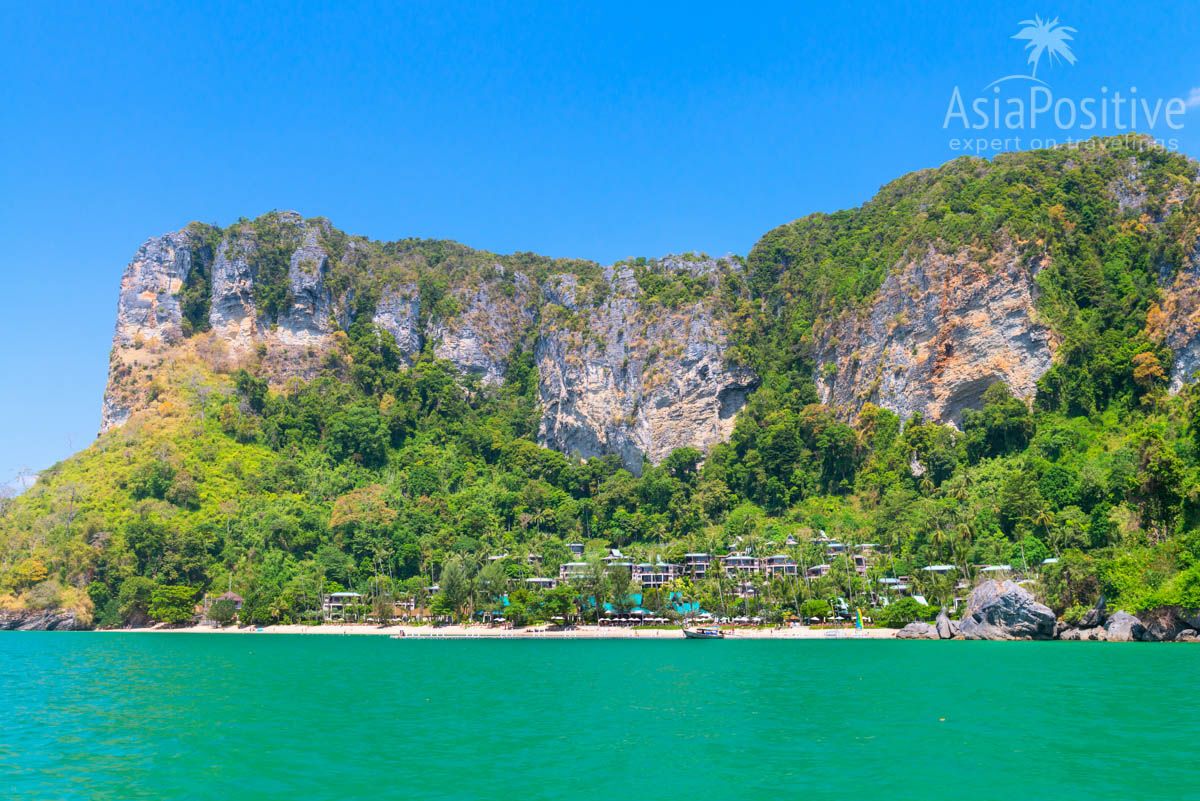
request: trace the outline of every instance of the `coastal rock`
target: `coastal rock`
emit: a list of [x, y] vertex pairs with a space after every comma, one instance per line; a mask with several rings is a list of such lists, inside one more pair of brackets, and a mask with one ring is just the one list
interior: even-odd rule
[[1087, 628], [1069, 628], [1065, 629], [1059, 633], [1058, 639], [1066, 641], [1103, 641], [1107, 639], [1107, 635], [1103, 627], [1091, 627]]
[[1011, 244], [981, 263], [965, 253], [947, 254], [930, 249], [921, 257], [895, 266], [867, 307], [844, 313], [840, 318], [817, 329], [817, 380], [821, 401], [855, 413], [866, 401], [891, 410], [905, 418], [921, 412], [929, 421], [958, 423], [965, 409], [980, 407], [984, 391], [993, 383], [1004, 382], [1019, 399], [1032, 399], [1038, 379], [1049, 369], [1057, 343], [1051, 331], [1037, 320], [1035, 278], [1044, 261], [1036, 259], [1028, 263]]
[[1103, 626], [1107, 618], [1106, 605], [1106, 600], [1102, 595], [1093, 607], [1086, 612], [1079, 622], [1079, 628], [1084, 629], [1090, 629]]
[[1142, 640], [1146, 632], [1145, 627], [1139, 619], [1125, 611], [1119, 611], [1108, 619], [1105, 629], [1108, 641], [1115, 642], [1125, 642]]
[[1143, 629], [1140, 639], [1153, 642], [1167, 642], [1175, 640], [1179, 632], [1191, 626], [1183, 619], [1180, 608], [1171, 606], [1153, 609], [1139, 615], [1138, 619], [1142, 625]]
[[939, 634], [938, 629], [935, 625], [925, 622], [917, 621], [908, 624], [896, 632], [895, 638], [900, 639], [912, 639], [935, 640], [942, 639]]
[[1193, 642], [1200, 641], [1200, 635], [1195, 629], [1185, 629], [1176, 636], [1176, 641], [1181, 642]]
[[985, 581], [975, 588], [971, 595], [959, 625], [963, 637], [967, 639], [1000, 640], [1035, 639], [1053, 639], [1057, 622], [1054, 613], [1046, 606], [1037, 602], [1029, 592], [1012, 581]]
[[48, 631], [57, 630], [64, 631], [79, 628], [77, 618], [74, 612], [53, 609], [41, 611], [28, 610], [16, 611], [0, 611], [0, 630], [19, 631]]
[[938, 614], [935, 625], [938, 635], [940, 639], [952, 639], [961, 635], [960, 627], [957, 622], [950, 619], [946, 609], [943, 607]]

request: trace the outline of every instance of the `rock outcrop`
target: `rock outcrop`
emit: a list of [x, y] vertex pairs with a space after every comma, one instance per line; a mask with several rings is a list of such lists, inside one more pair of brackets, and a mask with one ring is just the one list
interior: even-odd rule
[[[425, 349], [487, 385], [501, 384], [515, 355], [532, 354], [539, 372], [540, 443], [582, 457], [616, 453], [631, 470], [640, 471], [644, 458], [656, 463], [677, 447], [691, 446], [703, 451], [730, 436], [736, 415], [759, 380], [750, 370], [728, 363], [729, 334], [718, 310], [721, 281], [743, 267], [734, 259], [676, 258], [601, 269], [592, 263], [565, 262], [572, 272], [551, 271], [535, 260], [538, 282], [521, 258], [507, 259], [449, 243], [375, 243], [338, 233], [325, 219], [306, 219], [293, 212], [279, 212], [223, 230], [200, 225], [146, 241], [126, 270], [122, 282], [101, 431], [124, 424], [133, 412], [154, 405], [156, 372], [192, 335], [217, 369], [253, 368], [277, 385], [314, 376], [327, 364], [337, 364], [347, 330], [362, 313], [394, 338], [403, 361], [410, 366]], [[694, 296], [685, 303], [646, 295], [638, 277], [685, 283]]]
[[537, 311], [535, 289], [529, 278], [522, 273], [508, 274], [497, 265], [497, 280], [478, 286], [465, 287], [455, 296], [461, 311], [452, 317], [435, 320], [428, 335], [434, 343], [434, 353], [439, 358], [448, 360], [465, 372], [476, 375], [486, 384], [499, 384], [505, 376], [507, 364], [523, 337], [534, 325]]
[[1107, 603], [1105, 598], [1101, 596], [1095, 605], [1084, 614], [1079, 623], [1079, 628], [1084, 629], [1090, 629], [1103, 626], [1107, 619]]
[[74, 612], [55, 609], [40, 611], [25, 610], [21, 611], [0, 611], [0, 630], [15, 631], [66, 631], [81, 628]]
[[1143, 640], [1146, 631], [1145, 627], [1138, 618], [1124, 611], [1119, 611], [1110, 616], [1105, 626], [1106, 637], [1109, 642], [1127, 642]]
[[[619, 454], [627, 466], [638, 472], [643, 456], [656, 463], [677, 447], [691, 446], [704, 450], [730, 436], [736, 415], [758, 382], [751, 370], [729, 365], [725, 358], [728, 334], [715, 315], [712, 300], [699, 300], [672, 308], [645, 300], [632, 267], [607, 268], [600, 302], [582, 301], [576, 277], [562, 274], [549, 279], [545, 293], [548, 303], [536, 352], [540, 380], [539, 390], [543, 411], [539, 435], [543, 444], [587, 458], [607, 452]], [[715, 283], [724, 272], [741, 268], [731, 261], [667, 259], [655, 268]]]
[[1107, 641], [1107, 633], [1103, 627], [1097, 626], [1098, 627], [1080, 628], [1068, 628], [1059, 632], [1058, 639], [1066, 641]]
[[901, 628], [894, 636], [898, 639], [906, 639], [935, 640], [942, 639], [936, 626], [927, 622], [915, 621]]
[[946, 609], [943, 607], [940, 611], [936, 619], [935, 625], [939, 639], [953, 639], [961, 636], [961, 630], [958, 623], [950, 619]]
[[949, 255], [930, 249], [920, 258], [894, 267], [867, 307], [847, 312], [818, 331], [816, 376], [822, 401], [853, 413], [867, 401], [892, 410], [906, 418], [917, 412], [936, 422], [958, 422], [964, 409], [980, 407], [984, 391], [994, 382], [1005, 382], [1017, 397], [1030, 400], [1036, 389], [1036, 381], [1049, 369], [1057, 342], [1051, 331], [1037, 320], [1035, 277], [1042, 263], [1026, 264], [1014, 248], [1006, 248], [982, 264], [964, 253]]
[[1052, 610], [1036, 601], [1028, 591], [1012, 581], [985, 581], [976, 587], [970, 597], [959, 625], [962, 636], [966, 639], [998, 640], [1053, 639], [1056, 632], [1056, 618]]

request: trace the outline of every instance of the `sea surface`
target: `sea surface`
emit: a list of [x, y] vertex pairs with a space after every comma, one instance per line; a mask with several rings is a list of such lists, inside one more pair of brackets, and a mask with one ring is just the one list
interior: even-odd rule
[[843, 641], [399, 641], [372, 637], [86, 633], [4, 633], [0, 635], [0, 799], [288, 799], [292, 801], [370, 799], [723, 799], [1052, 799], [1200, 799], [1200, 646], [1148, 644]]

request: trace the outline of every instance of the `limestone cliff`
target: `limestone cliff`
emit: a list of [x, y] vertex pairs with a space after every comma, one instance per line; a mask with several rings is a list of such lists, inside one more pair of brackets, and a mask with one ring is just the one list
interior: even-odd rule
[[[292, 212], [279, 212], [223, 230], [197, 226], [146, 241], [123, 274], [102, 424], [103, 431], [125, 423], [134, 411], [154, 405], [156, 370], [180, 348], [193, 348], [221, 371], [250, 366], [280, 386], [290, 378], [310, 378], [338, 361], [346, 330], [361, 314], [392, 335], [407, 365], [425, 350], [488, 385], [500, 384], [515, 353], [533, 352], [540, 373], [541, 443], [583, 457], [616, 452], [631, 469], [639, 470], [644, 457], [656, 462], [677, 446], [707, 448], [729, 436], [735, 416], [758, 379], [748, 370], [726, 365], [727, 332], [719, 321], [712, 296], [722, 275], [742, 268], [733, 260], [667, 259], [638, 266], [643, 275], [686, 279], [695, 297], [674, 306], [645, 296], [630, 266], [602, 269], [591, 263], [544, 260], [529, 256], [497, 257], [448, 243], [421, 242], [377, 243], [340, 234], [323, 219], [307, 220]], [[583, 279], [589, 296], [576, 295]]]
[[[601, 301], [584, 299], [574, 275], [557, 275], [547, 281], [545, 320], [536, 349], [543, 412], [539, 435], [544, 444], [583, 456], [616, 453], [634, 467], [643, 454], [656, 463], [676, 447], [691, 446], [704, 450], [730, 436], [735, 415], [758, 380], [749, 370], [726, 364], [727, 333], [715, 317], [711, 299], [699, 300], [672, 308], [645, 299], [632, 267], [622, 266], [605, 270]], [[720, 274], [740, 268], [732, 261], [665, 259], [650, 268], [670, 274], [684, 274], [700, 278], [713, 296]]]
[[1036, 391], [1036, 381], [1050, 366], [1057, 340], [1049, 329], [1037, 321], [1034, 278], [1041, 261], [1026, 264], [1008, 247], [982, 263], [963, 253], [948, 255], [929, 249], [922, 257], [897, 265], [867, 306], [849, 311], [818, 329], [816, 354], [818, 387], [823, 402], [852, 411], [869, 401], [908, 417], [917, 412], [937, 422], [957, 422], [965, 408], [977, 408], [988, 385], [1001, 380], [1020, 398], [1030, 399]]

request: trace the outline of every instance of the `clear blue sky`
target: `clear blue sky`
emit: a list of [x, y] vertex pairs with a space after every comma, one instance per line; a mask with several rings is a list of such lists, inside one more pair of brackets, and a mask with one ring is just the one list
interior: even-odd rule
[[[795, 1], [776, 4], [633, 3], [475, 4], [419, 2], [374, 6], [343, 3], [131, 4], [4, 3], [0, 8], [0, 259], [3, 266], [0, 485], [24, 467], [40, 469], [86, 445], [96, 435], [120, 272], [142, 240], [197, 219], [221, 224], [281, 207], [328, 217], [345, 230], [377, 238], [442, 237], [497, 251], [527, 250], [603, 261], [684, 250], [745, 253], [768, 228], [811, 212], [858, 205], [890, 178], [953, 158], [942, 123], [953, 86], [973, 95], [995, 78], [1027, 69], [1017, 23], [1036, 14], [1073, 26], [1076, 66], [1043, 62], [1038, 74], [1063, 93], [1095, 93], [1097, 86], [1137, 86], [1142, 96], [1187, 96], [1200, 82], [1198, 15], [1181, 3], [1150, 7], [952, 3], [887, 9], [865, 4], [824, 9]], [[1195, 129], [1180, 132], [1181, 150], [1200, 153], [1200, 113]]]

